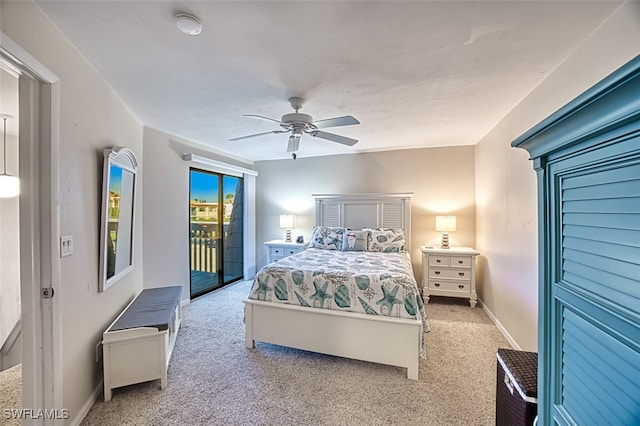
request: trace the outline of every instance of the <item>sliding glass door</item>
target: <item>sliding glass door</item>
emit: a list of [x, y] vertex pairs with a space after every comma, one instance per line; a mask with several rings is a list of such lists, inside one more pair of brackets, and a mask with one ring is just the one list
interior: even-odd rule
[[243, 278], [243, 178], [205, 171], [191, 168], [190, 173], [190, 261], [191, 297], [193, 298], [237, 280]]

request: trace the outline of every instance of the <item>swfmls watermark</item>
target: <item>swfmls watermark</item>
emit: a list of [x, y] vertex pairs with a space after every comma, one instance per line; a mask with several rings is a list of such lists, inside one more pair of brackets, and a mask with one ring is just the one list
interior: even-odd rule
[[4, 409], [3, 414], [5, 419], [31, 419], [29, 420], [38, 419], [57, 420], [69, 418], [69, 409], [33, 409], [23, 408], [21, 409]]

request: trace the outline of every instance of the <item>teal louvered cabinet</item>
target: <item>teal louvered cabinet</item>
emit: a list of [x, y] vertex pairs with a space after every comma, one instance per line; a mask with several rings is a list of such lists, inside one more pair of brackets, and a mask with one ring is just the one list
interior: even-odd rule
[[640, 425], [640, 55], [517, 139], [511, 145], [529, 151], [538, 177], [539, 267], [538, 411], [539, 425]]

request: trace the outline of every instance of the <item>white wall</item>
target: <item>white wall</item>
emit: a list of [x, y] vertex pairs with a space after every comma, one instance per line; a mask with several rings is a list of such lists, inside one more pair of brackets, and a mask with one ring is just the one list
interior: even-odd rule
[[189, 166], [225, 173], [224, 169], [185, 162], [180, 155], [188, 152], [205, 156], [226, 163], [250, 169], [252, 165], [202, 149], [192, 142], [168, 134], [161, 131], [145, 127], [144, 132], [144, 157], [145, 171], [143, 184], [144, 188], [144, 228], [143, 232], [144, 246], [144, 273], [145, 287], [157, 287], [173, 285], [182, 285], [182, 300], [187, 301], [190, 297], [189, 236]]
[[525, 151], [509, 147], [511, 141], [640, 53], [640, 2], [627, 2], [600, 27], [579, 49], [554, 71], [491, 131], [475, 146], [477, 246], [482, 255], [479, 271], [479, 297], [520, 347], [526, 350], [537, 350], [537, 307], [538, 293], [537, 240], [537, 202], [536, 175]]
[[284, 230], [279, 228], [279, 214], [295, 213], [297, 226], [292, 232], [292, 236], [303, 235], [308, 242], [314, 222], [314, 200], [310, 195], [316, 193], [335, 193], [412, 192], [412, 243], [411, 252], [414, 272], [419, 283], [421, 279], [421, 262], [420, 245], [437, 245], [441, 235], [434, 230], [435, 215], [445, 213], [457, 216], [457, 232], [450, 234], [450, 244], [460, 246], [475, 246], [475, 228], [474, 147], [461, 147], [417, 149], [305, 158], [256, 162], [255, 166], [259, 173], [257, 181], [257, 266], [266, 264], [266, 253], [262, 245], [265, 241], [284, 238]]
[[[103, 79], [45, 16], [35, 4], [29, 1], [1, 2], [1, 30], [60, 78], [60, 90], [59, 215], [59, 228], [62, 235], [71, 235], [74, 239], [74, 255], [61, 259], [61, 287], [55, 289], [61, 308], [62, 345], [63, 407], [70, 410], [70, 423], [76, 417], [102, 378], [102, 362], [96, 362], [96, 345], [101, 339], [102, 332], [142, 287], [142, 208], [137, 208], [134, 224], [134, 270], [105, 292], [98, 293], [98, 273], [101, 190], [103, 148], [119, 145], [128, 147], [142, 160], [142, 125]], [[142, 189], [139, 186], [136, 198], [137, 206], [142, 207]], [[140, 177], [144, 176], [143, 162]]]
[[[18, 197], [13, 198], [0, 198], [0, 348], [20, 316], [20, 273]], [[6, 172], [14, 176], [19, 176], [18, 167], [18, 139], [17, 135], [18, 125], [18, 81], [16, 77], [0, 69], [0, 113], [11, 115], [15, 118], [7, 119], [7, 145]], [[3, 120], [0, 120], [0, 138], [2, 138], [3, 127]], [[0, 152], [0, 156], [5, 154]], [[1, 162], [4, 157], [0, 157]]]

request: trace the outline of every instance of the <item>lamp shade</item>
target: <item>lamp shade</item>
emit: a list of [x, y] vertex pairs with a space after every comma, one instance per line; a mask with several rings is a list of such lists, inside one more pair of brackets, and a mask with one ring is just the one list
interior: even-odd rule
[[17, 177], [6, 174], [0, 174], [0, 198], [10, 198], [19, 195], [19, 180]]
[[456, 216], [435, 216], [435, 225], [436, 231], [441, 232], [452, 232], [456, 231]]
[[290, 229], [295, 227], [295, 215], [280, 215], [280, 226], [281, 228]]

